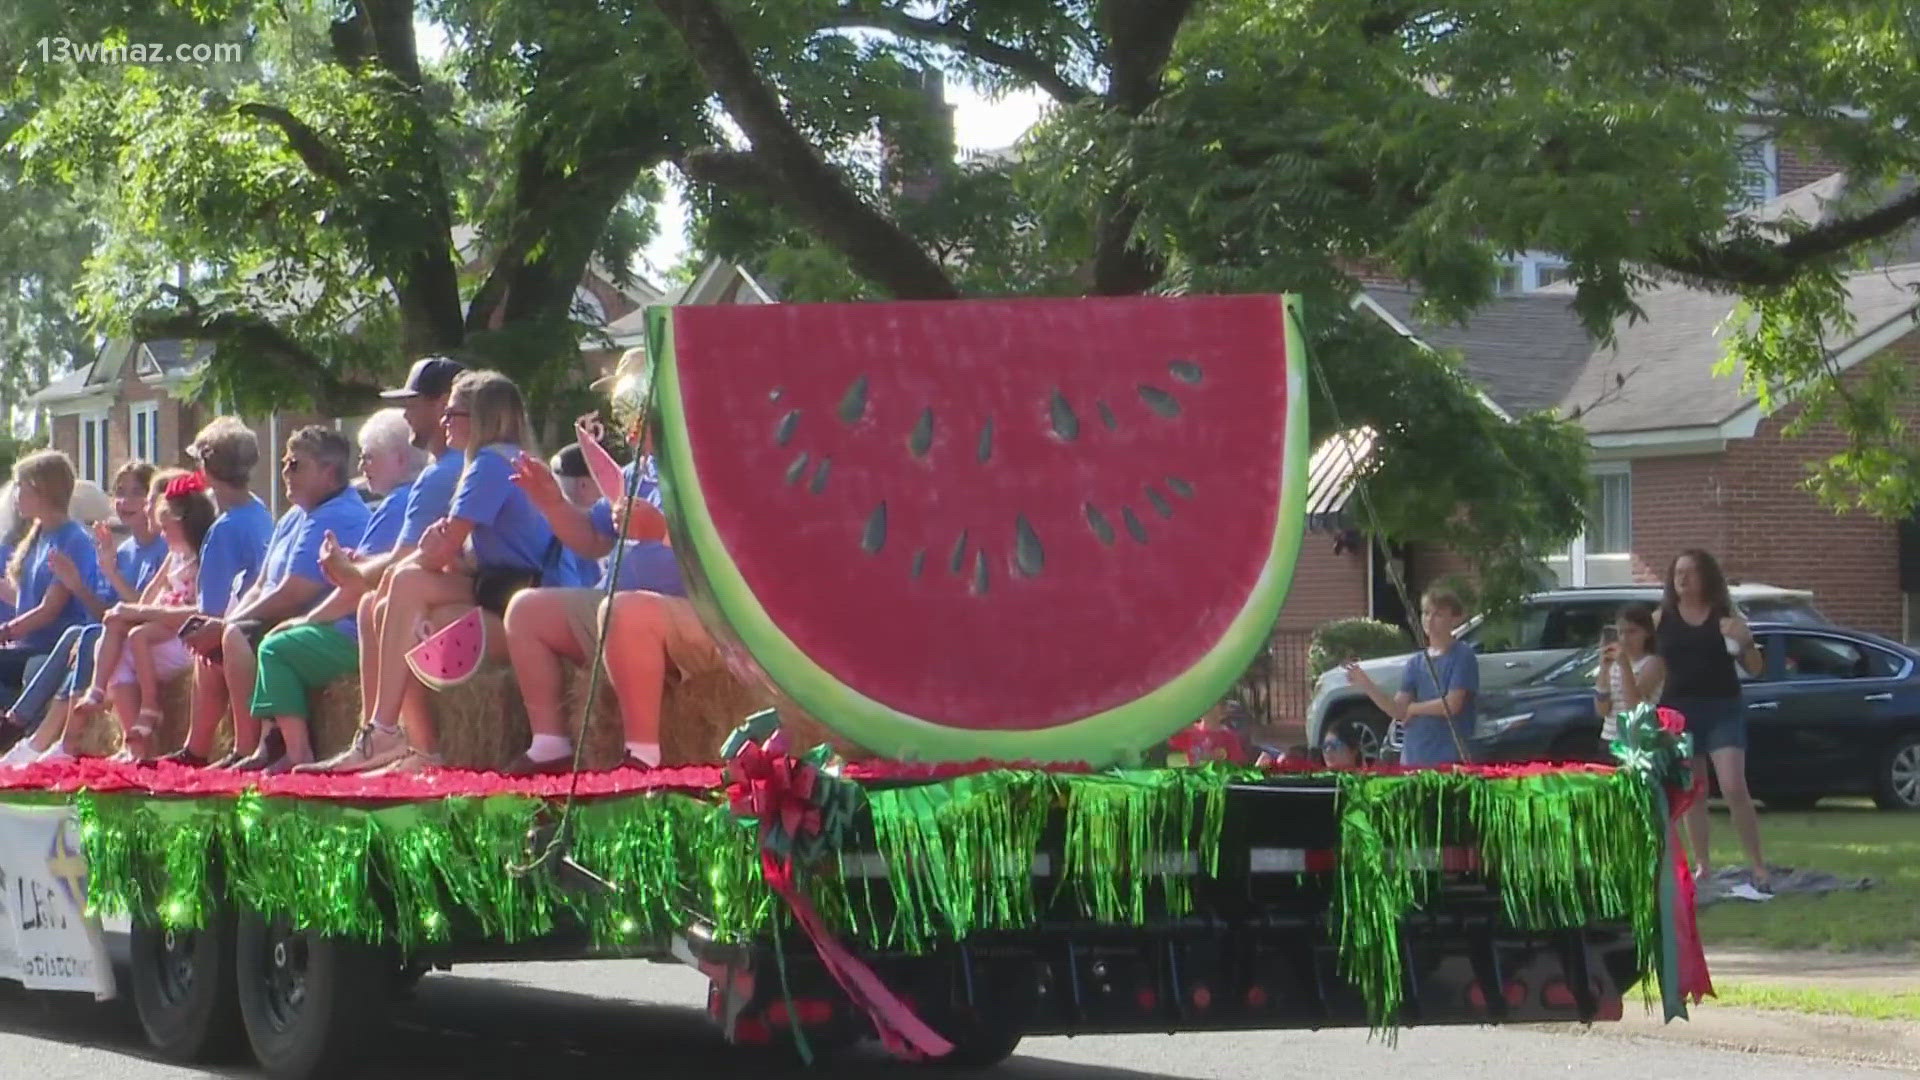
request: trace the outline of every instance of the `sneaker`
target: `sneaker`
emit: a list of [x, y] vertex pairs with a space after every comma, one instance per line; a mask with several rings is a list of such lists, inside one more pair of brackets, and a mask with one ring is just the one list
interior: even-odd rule
[[411, 752], [411, 747], [400, 728], [386, 729], [367, 723], [359, 729], [351, 746], [345, 751], [330, 758], [296, 766], [291, 771], [296, 774], [321, 773], [365, 773], [388, 766]]
[[1727, 890], [1724, 895], [1733, 898], [1753, 902], [1765, 902], [1774, 898], [1774, 894], [1769, 891], [1763, 891], [1750, 882], [1742, 882]]
[[14, 744], [4, 755], [0, 755], [0, 768], [11, 767], [24, 767], [36, 761], [41, 753], [34, 748], [29, 740], [22, 739]]
[[372, 776], [391, 776], [419, 774], [432, 772], [445, 767], [445, 759], [438, 753], [423, 753], [409, 747], [403, 755], [382, 767], [365, 771], [361, 775]]

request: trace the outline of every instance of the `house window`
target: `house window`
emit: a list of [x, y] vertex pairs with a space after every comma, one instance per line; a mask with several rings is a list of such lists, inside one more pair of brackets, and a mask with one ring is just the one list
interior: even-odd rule
[[108, 443], [109, 421], [107, 412], [80, 415], [80, 430], [79, 461], [81, 478], [92, 481], [104, 489], [108, 486], [109, 471], [108, 456]]
[[1562, 586], [1575, 587], [1632, 584], [1631, 546], [1632, 542], [1631, 496], [1631, 474], [1626, 463], [1597, 465], [1593, 476], [1595, 487], [1593, 500], [1589, 506], [1587, 526], [1565, 551], [1548, 560], [1548, 565]]
[[1735, 209], [1755, 206], [1773, 199], [1779, 194], [1778, 183], [1779, 176], [1776, 144], [1771, 138], [1757, 132], [1749, 132], [1737, 152], [1740, 174], [1742, 204]]
[[1563, 281], [1570, 280], [1570, 269], [1565, 260], [1557, 256], [1539, 252], [1527, 252], [1505, 259], [1500, 266], [1496, 280], [1496, 292], [1505, 295], [1530, 292]]
[[131, 459], [157, 464], [161, 462], [161, 455], [159, 435], [159, 413], [158, 402], [145, 402], [129, 406]]

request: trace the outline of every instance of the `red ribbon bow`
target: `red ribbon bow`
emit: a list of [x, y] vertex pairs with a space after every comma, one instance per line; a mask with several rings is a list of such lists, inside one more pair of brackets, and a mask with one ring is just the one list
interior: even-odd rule
[[209, 484], [203, 472], [196, 471], [169, 479], [164, 491], [164, 496], [170, 499], [181, 498], [206, 492]]
[[[818, 833], [822, 822], [820, 809], [812, 802], [818, 773], [810, 764], [782, 754], [770, 753], [760, 744], [748, 743], [730, 763], [728, 793], [731, 810], [736, 816], [760, 821], [764, 836], [770, 828], [780, 830], [790, 842]], [[790, 878], [791, 868], [790, 864], [782, 868]]]

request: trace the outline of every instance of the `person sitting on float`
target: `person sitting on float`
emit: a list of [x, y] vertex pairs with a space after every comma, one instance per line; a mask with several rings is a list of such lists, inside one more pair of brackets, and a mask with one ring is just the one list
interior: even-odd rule
[[250, 772], [276, 768], [283, 757], [299, 762], [312, 759], [303, 731], [264, 730], [251, 708], [258, 645], [268, 631], [286, 619], [310, 610], [321, 598], [326, 583], [319, 566], [319, 548], [326, 533], [357, 535], [364, 530], [371, 511], [350, 484], [352, 449], [346, 438], [328, 426], [308, 425], [287, 438], [281, 463], [282, 483], [291, 505], [277, 522], [253, 586], [237, 600], [220, 620], [189, 621], [186, 631], [187, 644], [218, 667], [221, 677], [214, 692], [232, 712], [234, 750], [217, 766]]
[[[289, 751], [266, 769], [277, 773], [311, 761], [309, 718], [311, 694], [336, 679], [356, 674], [360, 662], [356, 613], [359, 597], [337, 586], [315, 609], [283, 621], [263, 638], [257, 653], [256, 676], [249, 707], [252, 713], [281, 733]], [[351, 551], [342, 547], [331, 530], [323, 534], [319, 554], [320, 566], [382, 555], [397, 546], [412, 500], [412, 490], [425, 462], [404, 409], [388, 408], [372, 415], [359, 429], [360, 465], [367, 489], [381, 497]]]
[[223, 416], [214, 418], [197, 433], [185, 453], [198, 464], [218, 514], [201, 542], [194, 615], [182, 622], [180, 637], [196, 655], [188, 737], [183, 747], [166, 756], [166, 760], [193, 766], [205, 765], [227, 705], [226, 684], [218, 660], [222, 619], [238, 594], [252, 590], [275, 524], [266, 506], [250, 489], [251, 475], [259, 460], [258, 436], [237, 417]]
[[[11, 699], [23, 686], [31, 662], [50, 653], [68, 628], [87, 624], [87, 609], [75, 592], [59, 581], [52, 564], [56, 551], [71, 560], [82, 581], [97, 580], [96, 552], [86, 529], [68, 515], [76, 478], [70, 458], [58, 451], [46, 450], [27, 455], [15, 464], [13, 476], [19, 512], [32, 522], [8, 563], [5, 573], [15, 592], [16, 615], [0, 623], [0, 693]], [[23, 732], [12, 727], [9, 737], [16, 742]]]
[[365, 693], [363, 730], [348, 751], [317, 765], [313, 771], [361, 773], [426, 771], [443, 764], [424, 689], [406, 664], [406, 653], [427, 630], [443, 627], [478, 606], [488, 622], [489, 658], [504, 656], [504, 631], [499, 621], [516, 592], [545, 584], [567, 584], [558, 539], [524, 492], [511, 482], [512, 462], [523, 453], [535, 453], [532, 426], [519, 388], [497, 371], [468, 371], [455, 380], [444, 420], [449, 445], [462, 451], [466, 462], [447, 517], [431, 525], [421, 537], [418, 552], [383, 581], [371, 628], [378, 641], [364, 653], [362, 683]]
[[[563, 717], [565, 662], [588, 664], [599, 649], [605, 597], [641, 593], [684, 598], [685, 586], [676, 557], [668, 544], [657, 484], [639, 483], [632, 501], [619, 489], [581, 508], [563, 479], [524, 454], [516, 464], [514, 480], [540, 509], [569, 551], [586, 560], [600, 560], [597, 587], [547, 588], [523, 591], [509, 606], [505, 622], [509, 652], [526, 707], [532, 736], [529, 748], [501, 771], [509, 775], [549, 774], [570, 771], [575, 753]], [[656, 709], [623, 710], [627, 750], [620, 767], [654, 767], [661, 761]], [[624, 476], [598, 442], [598, 426], [583, 418], [578, 445], [585, 455], [604, 457], [594, 489]], [[616, 539], [624, 532], [625, 544], [615, 560]]]
[[58, 579], [86, 606], [91, 617], [87, 623], [68, 628], [9, 709], [0, 714], [0, 723], [22, 734], [37, 732], [55, 698], [71, 695], [73, 687], [88, 685], [92, 679], [92, 662], [103, 628], [100, 621], [113, 604], [138, 599], [166, 559], [167, 543], [152, 519], [149, 506], [154, 467], [144, 461], [128, 461], [117, 470], [112, 483], [113, 509], [130, 535], [116, 547], [112, 531], [103, 523], [96, 523], [92, 531], [99, 574], [91, 581], [84, 579], [71, 559], [56, 551], [49, 561]]
[[[178, 635], [179, 626], [195, 613], [201, 545], [218, 513], [202, 476], [176, 469], [157, 473], [150, 486], [150, 515], [159, 522], [169, 553], [136, 603], [117, 603], [105, 612], [104, 633], [88, 643], [89, 655], [68, 674], [46, 719], [31, 737], [14, 748], [43, 748], [38, 761], [70, 760], [78, 754], [88, 718], [105, 704], [109, 693], [123, 736], [122, 760], [143, 760], [148, 754], [152, 733], [162, 720], [161, 684], [190, 669], [194, 659]], [[83, 695], [76, 697], [84, 677], [88, 684]]]

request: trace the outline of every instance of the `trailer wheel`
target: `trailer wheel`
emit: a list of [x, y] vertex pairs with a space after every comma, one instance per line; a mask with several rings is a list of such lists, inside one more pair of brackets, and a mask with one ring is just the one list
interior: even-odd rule
[[205, 928], [197, 930], [171, 930], [136, 919], [131, 932], [131, 982], [136, 1011], [149, 1044], [163, 1058], [173, 1062], [197, 1064], [233, 1061], [240, 1056], [242, 1027], [233, 963], [234, 915], [224, 904], [209, 914]]
[[240, 914], [236, 934], [236, 967], [240, 1008], [247, 1036], [261, 1068], [278, 1080], [299, 1080], [346, 1075], [376, 1040], [393, 984], [393, 962], [382, 950], [356, 941], [326, 937], [294, 929], [284, 918], [269, 919], [251, 911]]
[[941, 1032], [953, 1045], [953, 1051], [932, 1063], [936, 1068], [952, 1071], [980, 1071], [998, 1066], [1015, 1053], [1022, 1039], [1022, 1033], [1011, 1024], [984, 1018], [972, 1018], [947, 1025]]

